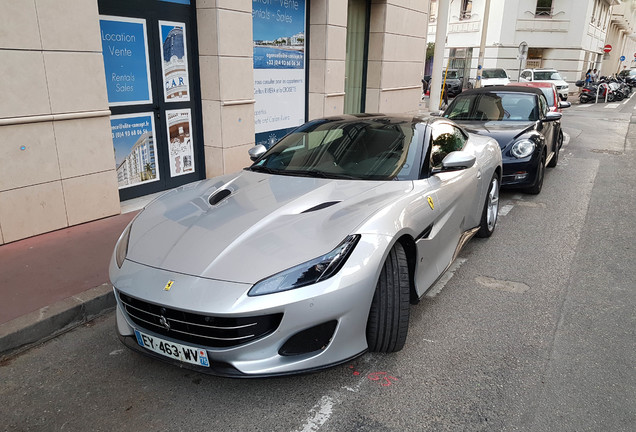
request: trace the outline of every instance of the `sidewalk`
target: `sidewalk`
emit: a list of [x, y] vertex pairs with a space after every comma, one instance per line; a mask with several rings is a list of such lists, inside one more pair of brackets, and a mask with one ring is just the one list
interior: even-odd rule
[[[108, 275], [108, 265], [117, 239], [127, 224], [138, 213], [134, 211], [40, 235], [0, 246], [0, 338], [0, 358], [19, 349], [47, 339], [86, 321], [113, 307], [115, 302]], [[130, 206], [122, 211], [131, 210]]]

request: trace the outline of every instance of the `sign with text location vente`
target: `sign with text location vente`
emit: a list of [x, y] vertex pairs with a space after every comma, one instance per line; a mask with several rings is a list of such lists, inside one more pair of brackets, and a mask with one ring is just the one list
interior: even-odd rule
[[106, 16], [100, 16], [100, 32], [109, 106], [116, 106], [152, 103], [152, 96], [149, 77], [148, 45], [147, 41], [145, 20], [140, 19]]

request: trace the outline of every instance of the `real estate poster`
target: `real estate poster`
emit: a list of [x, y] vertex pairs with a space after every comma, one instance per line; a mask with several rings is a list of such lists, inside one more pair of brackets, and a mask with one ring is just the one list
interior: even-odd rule
[[272, 144], [305, 121], [305, 4], [305, 0], [291, 0], [282, 2], [260, 1], [253, 1], [253, 30], [254, 46], [253, 50], [255, 107], [255, 136], [256, 144], [262, 144], [269, 148]]
[[164, 99], [167, 102], [184, 101], [189, 101], [190, 97], [188, 73], [188, 64], [186, 40], [186, 32], [185, 23], [163, 21], [159, 21], [159, 28], [161, 44], [161, 53], [164, 88]]
[[141, 183], [159, 180], [159, 171], [157, 165], [157, 152], [155, 140], [154, 116], [152, 112], [142, 113], [111, 116], [111, 128], [114, 147], [118, 184], [120, 189], [141, 184]]
[[195, 172], [194, 165], [194, 160], [193, 143], [191, 133], [192, 128], [191, 123], [191, 109], [182, 109], [180, 110], [166, 110], [168, 141], [170, 172], [171, 177], [178, 176]]
[[150, 72], [148, 56], [148, 46], [146, 32], [146, 21], [142, 19], [108, 16], [100, 16], [100, 33], [102, 44], [102, 52], [104, 60], [108, 100], [110, 106], [130, 105], [152, 103], [152, 96], [150, 80]]

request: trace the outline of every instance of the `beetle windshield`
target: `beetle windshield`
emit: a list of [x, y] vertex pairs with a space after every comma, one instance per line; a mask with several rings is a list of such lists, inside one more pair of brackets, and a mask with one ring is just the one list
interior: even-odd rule
[[493, 121], [536, 121], [539, 117], [536, 95], [517, 92], [501, 92], [462, 94], [455, 98], [451, 104], [444, 113], [444, 117], [454, 120]]
[[361, 118], [356, 120], [324, 119], [310, 122], [300, 127], [280, 140], [249, 168], [251, 170], [286, 175], [367, 180], [407, 180], [416, 179], [419, 175], [421, 144], [421, 133], [413, 122], [400, 119], [376, 118], [370, 119]]

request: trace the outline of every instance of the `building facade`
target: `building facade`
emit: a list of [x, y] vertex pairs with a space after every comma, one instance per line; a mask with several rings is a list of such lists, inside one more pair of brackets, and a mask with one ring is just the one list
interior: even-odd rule
[[121, 213], [121, 201], [175, 187], [198, 180], [236, 171], [250, 164], [247, 150], [260, 141], [268, 144], [306, 120], [349, 112], [410, 112], [418, 109], [426, 44], [427, 0], [29, 0], [0, 0], [0, 93], [0, 160], [4, 175], [0, 176], [0, 244]]
[[[588, 68], [601, 69], [606, 65], [604, 47], [610, 35], [612, 23], [623, 22], [616, 17], [623, 12], [613, 8], [621, 7], [630, 9], [632, 1], [620, 6], [619, 0], [490, 0], [490, 6], [483, 67], [488, 68], [498, 67], [506, 69], [513, 80], [517, 80], [520, 70], [527, 68], [556, 68], [571, 84], [582, 77]], [[464, 76], [468, 78], [476, 76], [486, 0], [455, 0], [450, 2], [447, 48], [445, 52], [445, 64], [464, 71]], [[436, 20], [437, 0], [432, 0], [429, 30], [429, 40], [436, 33]], [[519, 46], [524, 41], [528, 46], [527, 57], [519, 56]], [[576, 91], [576, 86], [570, 85], [570, 92]], [[615, 54], [622, 52], [622, 47]]]
[[636, 0], [623, 1], [618, 5], [612, 7], [611, 16], [607, 31], [606, 45], [610, 45], [613, 49], [608, 53], [604, 54], [601, 70], [601, 75], [611, 75], [619, 72], [623, 70], [636, 67]]

